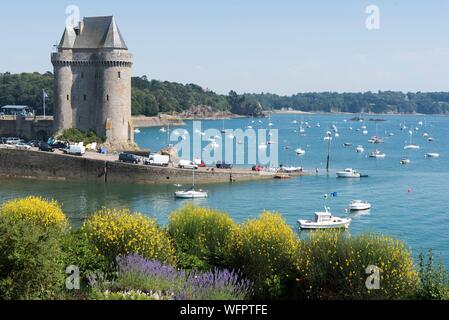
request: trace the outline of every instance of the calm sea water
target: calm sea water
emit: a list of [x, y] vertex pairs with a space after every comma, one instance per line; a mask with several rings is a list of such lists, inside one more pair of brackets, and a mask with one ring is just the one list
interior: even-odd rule
[[[301, 218], [311, 218], [315, 211], [323, 209], [325, 193], [337, 192], [338, 196], [327, 201], [334, 215], [345, 216], [345, 209], [351, 200], [357, 199], [368, 200], [374, 207], [368, 214], [352, 215], [353, 221], [349, 233], [356, 234], [367, 231], [381, 233], [403, 239], [416, 253], [432, 248], [449, 266], [449, 118], [441, 116], [378, 116], [388, 121], [382, 122], [343, 122], [352, 117], [345, 115], [275, 115], [272, 119], [275, 129], [279, 129], [280, 162], [289, 165], [300, 165], [313, 170], [320, 168], [321, 175], [294, 179], [287, 181], [267, 181], [203, 186], [209, 191], [210, 198], [203, 200], [194, 200], [197, 204], [227, 211], [238, 223], [257, 216], [264, 210], [280, 212], [290, 224], [296, 228], [296, 221]], [[75, 226], [79, 226], [85, 217], [102, 206], [128, 208], [139, 211], [158, 220], [162, 224], [166, 224], [169, 213], [187, 202], [173, 200], [173, 192], [178, 189], [174, 186], [153, 186], [85, 183], [79, 182], [45, 182], [21, 180], [0, 180], [0, 202], [10, 199], [30, 195], [38, 195], [59, 200]], [[166, 144], [167, 134], [156, 128], [145, 128], [136, 137], [137, 143], [143, 147], [158, 150]], [[333, 123], [339, 130], [340, 137], [333, 140], [332, 147], [331, 173], [327, 176], [324, 170], [327, 152], [327, 143], [322, 139]], [[408, 131], [411, 126], [414, 132], [413, 143], [421, 146], [420, 150], [409, 151], [408, 155], [412, 162], [408, 167], [400, 165], [400, 160], [406, 153], [403, 148], [409, 137]], [[369, 175], [368, 179], [337, 179], [335, 172], [349, 166]], [[244, 128], [250, 123], [250, 119], [226, 120], [226, 128]], [[382, 160], [369, 159], [367, 154], [377, 148], [386, 153], [386, 158]], [[385, 144], [373, 145], [366, 141], [376, 133], [385, 138]], [[222, 121], [203, 121], [203, 129], [212, 128], [222, 129]], [[309, 122], [312, 127], [306, 130], [305, 135], [299, 135], [300, 120]], [[292, 151], [300, 147], [306, 150], [307, 154], [299, 159]], [[424, 157], [427, 152], [440, 152], [441, 157], [432, 159]], [[356, 154], [355, 147], [359, 144], [365, 145], [365, 154]], [[268, 119], [264, 119], [263, 123], [255, 122], [254, 127], [267, 128]], [[422, 135], [426, 131], [435, 141], [430, 143]], [[367, 125], [368, 135], [356, 130]], [[176, 129], [192, 130], [192, 123], [188, 122], [185, 127]], [[400, 130], [400, 125], [404, 121], [407, 126], [407, 130]], [[290, 153], [283, 150], [286, 145], [292, 146]], [[343, 147], [344, 142], [351, 142], [353, 147]], [[395, 133], [390, 138], [386, 133]], [[293, 124], [292, 120], [297, 120], [299, 124]]]

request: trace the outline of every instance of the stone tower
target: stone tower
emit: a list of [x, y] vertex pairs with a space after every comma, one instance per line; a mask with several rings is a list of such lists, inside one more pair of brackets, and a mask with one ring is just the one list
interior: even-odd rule
[[57, 133], [69, 128], [77, 128], [84, 131], [91, 130], [95, 131], [97, 135], [104, 138], [117, 149], [125, 149], [134, 142], [134, 133], [131, 115], [131, 69], [133, 61], [133, 56], [128, 49], [113, 17], [95, 17], [85, 18], [76, 28], [66, 27], [57, 51], [51, 57], [54, 68], [54, 98], [55, 102], [54, 119], [54, 129]]

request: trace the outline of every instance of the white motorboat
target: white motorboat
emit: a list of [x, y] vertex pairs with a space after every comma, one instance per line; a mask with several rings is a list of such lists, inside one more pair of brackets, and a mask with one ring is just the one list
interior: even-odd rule
[[350, 203], [349, 208], [350, 211], [363, 211], [370, 210], [372, 206], [371, 205], [371, 204], [366, 201], [359, 200], [355, 200]]
[[175, 196], [176, 198], [189, 199], [202, 198], [206, 198], [208, 197], [208, 193], [206, 191], [198, 190], [198, 191], [192, 188], [192, 189], [184, 191], [179, 191], [175, 192]]
[[428, 153], [427, 152], [426, 157], [431, 158], [436, 158], [440, 157], [440, 154], [438, 153]]
[[382, 151], [376, 150], [372, 152], [369, 157], [372, 158], [384, 158], [386, 157], [385, 153], [380, 152]]
[[139, 134], [141, 133], [141, 130], [138, 128], [137, 127], [134, 131], [134, 133]]
[[401, 159], [400, 163], [403, 165], [407, 165], [411, 163], [411, 160], [407, 158], [402, 158], [404, 159]]
[[357, 146], [356, 151], [358, 153], [363, 153], [365, 150], [363, 146], [362, 145], [358, 145], [360, 146]]
[[329, 208], [325, 207], [325, 212], [316, 212], [314, 220], [298, 220], [298, 222], [300, 229], [305, 230], [328, 229], [337, 229], [342, 228], [346, 229], [350, 227], [349, 226], [352, 220], [351, 218], [347, 218], [333, 217], [331, 213], [329, 212]]
[[306, 152], [306, 151], [300, 148], [299, 148], [295, 150], [295, 153], [299, 156], [301, 156], [305, 154]]
[[337, 172], [337, 177], [340, 178], [360, 178], [361, 176], [362, 175], [358, 172], [350, 168], [348, 168], [343, 171], [339, 172]]

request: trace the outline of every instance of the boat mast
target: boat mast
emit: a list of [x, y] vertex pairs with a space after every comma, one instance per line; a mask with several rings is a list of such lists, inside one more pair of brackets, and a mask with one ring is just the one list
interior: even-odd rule
[[327, 133], [328, 141], [328, 147], [327, 164], [326, 169], [329, 174], [330, 164], [330, 152], [331, 146], [332, 134], [329, 130]]

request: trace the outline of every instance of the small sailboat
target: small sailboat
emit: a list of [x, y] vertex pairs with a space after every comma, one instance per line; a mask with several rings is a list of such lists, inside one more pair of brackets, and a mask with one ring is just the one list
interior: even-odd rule
[[206, 198], [208, 197], [208, 193], [207, 191], [199, 190], [195, 190], [195, 169], [192, 170], [193, 174], [193, 181], [192, 186], [190, 189], [183, 191], [179, 191], [175, 192], [175, 198], [186, 199]]
[[409, 132], [410, 138], [410, 143], [404, 147], [405, 150], [416, 149], [414, 150], [419, 149], [420, 149], [420, 146], [418, 145], [416, 145], [412, 143], [413, 131], [410, 130]]

